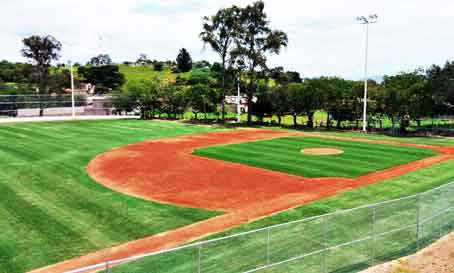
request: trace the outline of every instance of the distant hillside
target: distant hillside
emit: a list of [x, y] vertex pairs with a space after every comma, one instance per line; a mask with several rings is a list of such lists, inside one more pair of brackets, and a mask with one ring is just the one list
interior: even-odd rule
[[119, 65], [120, 71], [122, 73], [125, 75], [127, 81], [135, 80], [148, 79], [153, 79], [157, 77], [164, 79], [171, 82], [174, 82], [178, 76], [186, 80], [190, 78], [195, 75], [205, 74], [210, 73], [205, 69], [194, 69], [189, 72], [181, 73], [173, 73], [170, 69], [165, 69], [161, 71], [156, 71], [149, 67], [138, 66], [136, 67], [124, 65]]

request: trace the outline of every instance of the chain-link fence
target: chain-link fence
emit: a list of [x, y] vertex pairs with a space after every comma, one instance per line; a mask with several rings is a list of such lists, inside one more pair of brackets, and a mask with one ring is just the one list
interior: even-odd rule
[[315, 217], [269, 227], [222, 238], [200, 242], [160, 252], [105, 263], [73, 271], [71, 273], [98, 271], [113, 273], [139, 273], [182, 272], [206, 273], [210, 272], [223, 273], [254, 272], [295, 272], [302, 273], [355, 272], [377, 264], [413, 253], [454, 230], [454, 182], [421, 194]]
[[[3, 95], [2, 95], [0, 93], [0, 117], [27, 117], [50, 116], [59, 116], [72, 115], [73, 111], [73, 99], [71, 94], [58, 94], [54, 95], [42, 94]], [[115, 109], [112, 105], [112, 98], [105, 96], [91, 96], [76, 94], [74, 97], [74, 111], [76, 115], [110, 115], [115, 114]]]

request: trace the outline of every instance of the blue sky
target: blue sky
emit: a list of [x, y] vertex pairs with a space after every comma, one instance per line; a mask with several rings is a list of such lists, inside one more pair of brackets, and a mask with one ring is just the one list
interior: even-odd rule
[[[265, 0], [266, 10], [272, 27], [286, 31], [289, 36], [289, 47], [278, 56], [269, 56], [269, 66], [283, 66], [287, 69], [297, 71], [306, 77], [333, 75], [356, 79], [362, 78], [364, 51], [364, 28], [355, 21], [356, 16], [378, 13], [381, 21], [370, 28], [370, 75], [393, 74], [444, 62], [449, 59], [454, 59], [454, 35], [452, 17], [454, 0], [346, 0], [342, 1], [322, 0]], [[195, 60], [205, 59], [216, 62], [216, 55], [204, 48], [198, 36], [201, 29], [202, 17], [213, 14], [220, 8], [235, 4], [243, 6], [253, 2], [244, 0], [130, 0], [126, 1], [100, 0], [0, 0], [0, 58], [12, 61], [25, 61], [20, 55], [21, 41], [25, 36], [51, 34], [64, 43], [61, 62], [71, 60], [85, 63], [89, 58], [102, 52], [110, 54], [114, 61], [136, 60], [140, 53], [145, 53], [152, 59], [175, 59], [179, 48], [184, 47], [188, 49]]]

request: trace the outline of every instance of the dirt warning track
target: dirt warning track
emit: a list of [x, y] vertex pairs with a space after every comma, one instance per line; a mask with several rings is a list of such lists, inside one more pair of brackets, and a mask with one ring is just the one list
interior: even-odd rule
[[[348, 138], [306, 133], [293, 133], [258, 129], [187, 136], [128, 145], [102, 154], [91, 161], [87, 168], [88, 174], [96, 181], [116, 191], [148, 200], [163, 203], [210, 210], [225, 211], [223, 215], [168, 232], [128, 243], [38, 270], [31, 272], [62, 272], [115, 259], [119, 259], [172, 247], [195, 240], [292, 208], [346, 191], [392, 178], [454, 158], [454, 148], [424, 146], [385, 141], [373, 141], [368, 139]], [[339, 178], [326, 178], [310, 179], [232, 163], [199, 157], [191, 154], [193, 150], [204, 147], [286, 137], [291, 136], [319, 137], [350, 141], [365, 142], [430, 149], [437, 151], [439, 155], [353, 179]]]

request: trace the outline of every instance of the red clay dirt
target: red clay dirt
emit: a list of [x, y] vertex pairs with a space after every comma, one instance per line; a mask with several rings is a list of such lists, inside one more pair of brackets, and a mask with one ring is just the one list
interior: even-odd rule
[[[91, 161], [87, 168], [88, 174], [96, 181], [118, 192], [156, 202], [210, 210], [225, 211], [223, 215], [174, 230], [114, 247], [37, 270], [31, 272], [63, 272], [77, 268], [151, 252], [173, 247], [233, 228], [240, 225], [343, 192], [409, 173], [454, 158], [454, 147], [435, 147], [386, 141], [330, 136], [308, 133], [293, 133], [258, 129], [187, 136], [128, 145], [102, 154]], [[204, 147], [253, 141], [291, 136], [318, 137], [350, 141], [376, 143], [430, 149], [436, 151], [439, 155], [352, 179], [340, 178], [324, 178], [310, 179], [243, 165], [199, 157], [191, 154], [193, 150]]]

